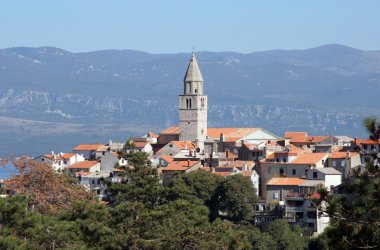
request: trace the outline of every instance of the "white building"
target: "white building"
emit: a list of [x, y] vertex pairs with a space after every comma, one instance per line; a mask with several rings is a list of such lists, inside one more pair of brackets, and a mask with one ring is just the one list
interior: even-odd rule
[[324, 185], [327, 189], [328, 190], [332, 190], [333, 187], [339, 186], [342, 182], [342, 173], [335, 169], [331, 167], [328, 167], [324, 168], [316, 168], [308, 171], [307, 174], [307, 179], [312, 180], [322, 180], [324, 181]]
[[45, 154], [37, 157], [33, 160], [40, 162], [44, 162], [50, 165], [55, 171], [60, 172], [64, 171], [65, 169], [73, 164], [80, 162], [85, 160], [83, 156], [78, 154], [70, 153], [64, 153], [54, 154], [54, 152], [51, 153], [53, 154]]

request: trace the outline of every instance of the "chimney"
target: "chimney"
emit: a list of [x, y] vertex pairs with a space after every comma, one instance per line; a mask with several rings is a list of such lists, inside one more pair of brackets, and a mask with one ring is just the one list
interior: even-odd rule
[[220, 135], [220, 142], [223, 142], [225, 139], [224, 135], [222, 132]]

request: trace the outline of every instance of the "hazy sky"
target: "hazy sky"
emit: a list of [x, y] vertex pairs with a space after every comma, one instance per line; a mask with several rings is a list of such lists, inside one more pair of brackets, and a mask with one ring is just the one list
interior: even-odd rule
[[224, 51], [249, 52], [274, 49], [303, 49], [330, 43], [338, 43], [366, 50], [380, 50], [380, 0], [276, 0], [246, 0], [242, 1], [206, 0], [185, 1], [181, 0], [153, 0], [149, 1], [139, 0], [131, 1], [121, 0], [3, 0], [0, 3], [0, 48], [19, 46], [55, 46], [75, 52], [108, 49], [135, 49], [156, 53], [189, 52], [194, 45], [196, 51]]

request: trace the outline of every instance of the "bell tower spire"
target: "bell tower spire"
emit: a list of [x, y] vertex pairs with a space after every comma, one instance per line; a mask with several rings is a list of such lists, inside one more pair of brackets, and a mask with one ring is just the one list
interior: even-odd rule
[[179, 96], [179, 102], [180, 140], [196, 142], [200, 150], [204, 150], [204, 143], [207, 133], [207, 96], [203, 94], [203, 78], [193, 51], [184, 79], [184, 94]]

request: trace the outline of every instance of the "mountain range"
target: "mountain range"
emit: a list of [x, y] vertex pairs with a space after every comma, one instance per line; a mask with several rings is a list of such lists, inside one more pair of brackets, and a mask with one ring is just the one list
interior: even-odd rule
[[[52, 151], [68, 151], [78, 143], [106, 142], [110, 139], [123, 142], [129, 136], [142, 134], [148, 131], [158, 132], [168, 126], [178, 124], [178, 96], [183, 90], [183, 79], [191, 53], [155, 54], [130, 50], [110, 50], [81, 53], [74, 53], [54, 47], [41, 47], [37, 48], [15, 47], [0, 50], [0, 155], [19, 154], [36, 155]], [[311, 135], [323, 134], [367, 136], [361, 124], [363, 117], [370, 115], [380, 116], [378, 101], [380, 90], [380, 51], [364, 51], [336, 44], [303, 50], [275, 50], [243, 54], [231, 52], [197, 52], [196, 56], [203, 75], [205, 92], [209, 97], [209, 127], [261, 127], [281, 136], [286, 131], [308, 131]]]

